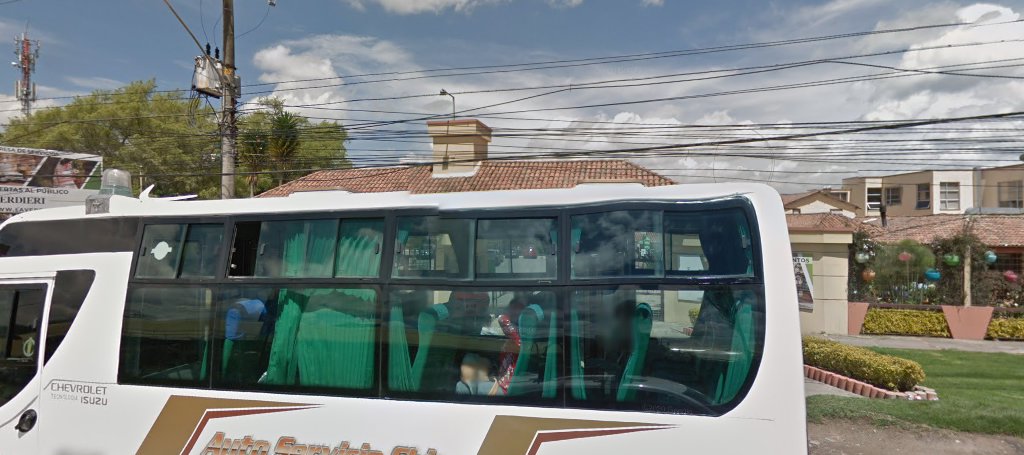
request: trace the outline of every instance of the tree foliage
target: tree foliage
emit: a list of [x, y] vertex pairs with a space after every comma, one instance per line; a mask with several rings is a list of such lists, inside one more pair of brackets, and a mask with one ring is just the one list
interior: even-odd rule
[[[39, 110], [26, 118], [15, 118], [3, 133], [2, 142], [7, 145], [97, 154], [103, 156], [105, 168], [120, 168], [133, 173], [135, 185], [139, 185], [140, 176], [144, 185], [156, 184], [155, 195], [195, 194], [203, 198], [219, 197], [220, 165], [220, 135], [215, 111], [211, 107], [199, 105], [198, 100], [190, 100], [181, 92], [158, 92], [154, 80], [134, 82], [116, 90], [98, 90], [89, 95], [80, 97], [63, 106]], [[332, 122], [313, 123], [308, 119], [284, 111], [281, 101], [265, 100], [260, 103], [266, 108], [239, 118], [239, 171], [244, 172], [237, 179], [240, 196], [255, 194], [308, 172], [290, 170], [348, 166], [344, 145], [346, 134], [341, 126]], [[287, 160], [272, 160], [269, 155], [275, 136], [270, 119], [287, 115], [295, 125], [282, 144], [298, 142], [298, 146], [287, 152]], [[282, 171], [250, 177], [246, 172]]]

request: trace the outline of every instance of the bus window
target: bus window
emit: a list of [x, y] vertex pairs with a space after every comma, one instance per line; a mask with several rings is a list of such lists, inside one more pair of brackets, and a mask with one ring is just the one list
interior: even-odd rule
[[658, 277], [664, 274], [662, 246], [662, 213], [655, 211], [617, 211], [582, 215], [572, 217], [571, 229], [572, 241], [572, 278], [590, 278], [632, 276]]
[[243, 287], [221, 293], [217, 309], [218, 317], [214, 332], [219, 343], [220, 363], [218, 385], [232, 389], [254, 389], [266, 386], [349, 389], [362, 396], [374, 387], [377, 332], [377, 292], [371, 289], [335, 288], [267, 288]]
[[476, 257], [476, 279], [513, 279], [517, 278], [550, 279], [556, 278], [557, 220], [553, 218], [541, 218], [537, 219], [512, 219], [482, 220], [478, 221], [475, 253]]
[[67, 334], [92, 286], [96, 273], [92, 270], [67, 270], [57, 272], [54, 283], [54, 288], [47, 322], [45, 363], [54, 354]]
[[561, 356], [558, 327], [559, 321], [555, 293], [547, 291], [482, 291], [439, 289], [407, 289], [392, 291], [386, 311], [387, 324], [386, 359], [387, 394], [395, 396], [406, 396], [443, 401], [484, 400], [515, 398], [522, 400], [553, 399], [558, 393], [558, 368]]
[[669, 275], [738, 275], [751, 276], [753, 272], [753, 258], [749, 224], [741, 210], [726, 210], [711, 213], [705, 212], [669, 212], [665, 213], [666, 259], [667, 267]]
[[[568, 382], [573, 407], [643, 409], [666, 412], [712, 414], [714, 406], [728, 403], [741, 394], [756, 366], [755, 360], [760, 354], [764, 320], [759, 298], [753, 291], [728, 287], [700, 290], [650, 290], [621, 287], [608, 289], [575, 291], [572, 296], [568, 323], [570, 368]], [[697, 321], [691, 320], [690, 309], [700, 309]]]
[[352, 219], [342, 221], [339, 239], [338, 254], [335, 270], [335, 277], [378, 277], [383, 249], [384, 221], [380, 219]]
[[37, 366], [36, 362], [39, 343], [39, 328], [45, 296], [45, 288], [41, 285], [37, 287], [4, 286], [0, 288], [0, 340], [3, 344], [0, 348], [0, 405], [4, 404], [24, 388], [36, 374]]
[[382, 219], [354, 219], [348, 220], [322, 219], [318, 220], [248, 222], [237, 222], [229, 276], [272, 278], [284, 277], [307, 278], [351, 277], [378, 277], [381, 260], [384, 223]]
[[437, 278], [470, 279], [470, 251], [474, 224], [471, 220], [457, 219], [444, 219], [434, 216], [402, 217], [398, 219], [395, 246], [395, 256], [393, 276], [400, 278]]
[[136, 268], [136, 278], [158, 278], [171, 279], [180, 277], [191, 278], [211, 278], [215, 276], [223, 237], [223, 226], [219, 224], [163, 224], [163, 225], [146, 225]]
[[200, 386], [207, 377], [207, 359], [209, 355], [209, 317], [212, 300], [212, 291], [206, 287], [184, 286], [138, 286], [129, 290], [125, 311], [121, 347], [120, 380], [126, 383], [165, 383]]

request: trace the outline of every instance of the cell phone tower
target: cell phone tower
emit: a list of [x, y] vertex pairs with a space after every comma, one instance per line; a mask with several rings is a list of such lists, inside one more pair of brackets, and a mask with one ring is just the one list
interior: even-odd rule
[[29, 39], [28, 31], [26, 26], [26, 31], [19, 36], [15, 38], [16, 47], [15, 54], [18, 59], [11, 64], [21, 71], [21, 79], [16, 81], [15, 88], [15, 94], [17, 99], [21, 102], [23, 115], [28, 116], [31, 110], [31, 105], [36, 99], [36, 86], [31, 80], [32, 75], [35, 71], [36, 62], [39, 55], [39, 40], [34, 41]]

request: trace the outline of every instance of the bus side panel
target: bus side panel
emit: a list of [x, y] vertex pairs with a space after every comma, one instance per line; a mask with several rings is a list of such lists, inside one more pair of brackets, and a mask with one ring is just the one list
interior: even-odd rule
[[60, 346], [43, 368], [41, 402], [39, 417], [40, 454], [113, 453], [130, 453], [125, 446], [118, 443], [127, 431], [142, 431], [132, 427], [138, 411], [131, 397], [120, 394], [116, 382], [121, 327], [131, 253], [101, 253], [95, 254], [38, 258], [18, 258], [20, 262], [45, 264], [51, 267], [56, 263], [63, 270], [96, 270], [96, 276], [82, 307]]

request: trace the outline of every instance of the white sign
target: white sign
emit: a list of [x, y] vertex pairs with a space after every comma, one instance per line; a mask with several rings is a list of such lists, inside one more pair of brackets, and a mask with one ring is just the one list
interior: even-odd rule
[[99, 185], [99, 174], [102, 168], [102, 160], [101, 156], [51, 150], [16, 147], [0, 146], [0, 214], [14, 214], [38, 209], [80, 205], [84, 205], [87, 197], [98, 193]]
[[38, 209], [83, 205], [88, 196], [98, 194], [98, 190], [86, 190], [66, 188], [22, 187], [6, 186], [0, 185], [0, 213], [15, 214]]

